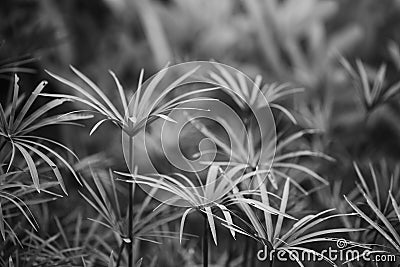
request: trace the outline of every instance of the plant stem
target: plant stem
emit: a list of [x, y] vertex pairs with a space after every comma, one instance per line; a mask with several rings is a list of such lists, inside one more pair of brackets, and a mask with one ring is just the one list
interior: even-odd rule
[[243, 257], [242, 265], [243, 267], [247, 267], [248, 258], [249, 248], [250, 246], [249, 241], [250, 243], [249, 238], [246, 238], [245, 247], [245, 249]]
[[228, 247], [228, 257], [226, 262], [225, 263], [225, 267], [229, 267], [231, 262], [233, 258], [233, 244], [234, 244], [233, 242], [229, 242]]
[[256, 251], [257, 245], [256, 241], [252, 240], [251, 239], [250, 255], [251, 255], [250, 258], [250, 266], [253, 267], [255, 266], [255, 261], [256, 257], [253, 255], [256, 255]]
[[203, 267], [208, 267], [208, 232], [208, 221], [206, 216], [204, 216], [204, 222], [203, 239], [203, 248], [202, 246], [203, 254]]
[[133, 234], [132, 236], [133, 216], [132, 212], [133, 206], [133, 185], [129, 185], [129, 201], [128, 220], [128, 228], [129, 230], [128, 237], [130, 241], [130, 244], [129, 242], [127, 248], [128, 250], [128, 265], [129, 267], [133, 267]]
[[1, 157], [2, 151], [5, 146], [7, 142], [6, 140], [2, 140], [4, 141], [0, 141], [0, 162], [4, 162], [2, 161], [5, 160], [5, 159], [7, 156], [7, 152], [4, 157], [5, 157], [4, 159], [2, 159]]
[[274, 255], [271, 255], [272, 251], [273, 251], [273, 247], [271, 243], [268, 240], [267, 243], [267, 265], [268, 267], [272, 267], [273, 265], [274, 259]]
[[267, 267], [273, 267], [273, 262], [274, 264], [273, 258], [270, 258], [270, 255], [268, 255], [267, 262]]
[[117, 261], [116, 263], [116, 267], [119, 267], [121, 259], [122, 253], [125, 247], [125, 241], [122, 241], [122, 243], [120, 247], [120, 249], [118, 255]]
[[[133, 202], [134, 184], [129, 184], [129, 188], [128, 217], [128, 237], [130, 241], [127, 246], [128, 252], [128, 267], [133, 267], [133, 235], [132, 231], [133, 223]], [[134, 172], [133, 153], [133, 137], [130, 137], [129, 142], [129, 160], [128, 158], [129, 166], [129, 170], [132, 174]]]
[[4, 141], [0, 142], [1, 146], [0, 144], [0, 153], [2, 149], [3, 149], [7, 142], [5, 139]]

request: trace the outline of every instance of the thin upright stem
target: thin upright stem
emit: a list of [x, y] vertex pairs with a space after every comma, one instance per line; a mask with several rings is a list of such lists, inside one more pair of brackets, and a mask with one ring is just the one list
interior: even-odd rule
[[233, 255], [234, 251], [233, 246], [234, 243], [233, 242], [229, 242], [228, 247], [228, 255], [227, 259], [225, 263], [225, 267], [229, 267], [231, 264], [232, 258], [233, 260]]
[[116, 267], [119, 267], [120, 266], [120, 262], [122, 257], [122, 253], [125, 247], [125, 243], [126, 245], [125, 241], [122, 241], [118, 254], [116, 265]]
[[271, 243], [267, 241], [267, 263], [266, 261], [267, 265], [265, 266], [269, 267], [273, 267], [274, 259], [274, 255], [271, 254], [274, 248], [273, 247]]
[[267, 267], [273, 267], [274, 263], [273, 258], [272, 259], [270, 255], [268, 255], [267, 262]]
[[249, 249], [250, 245], [250, 241], [249, 238], [246, 238], [245, 244], [245, 248], [243, 256], [242, 266], [245, 267], [247, 267], [248, 257]]
[[[133, 223], [133, 202], [134, 184], [129, 184], [129, 188], [128, 217], [128, 237], [130, 241], [127, 246], [128, 252], [128, 267], [133, 267], [134, 262], [133, 249], [133, 235], [132, 231]], [[132, 172], [134, 171], [133, 154], [133, 137], [129, 137], [129, 156], [128, 160], [129, 164], [129, 171]]]
[[3, 149], [7, 142], [6, 140], [2, 140], [4, 141], [0, 141], [0, 153], [2, 149]]
[[250, 256], [251, 254], [250, 261], [250, 266], [253, 267], [254, 267], [256, 263], [255, 260], [257, 258], [253, 256], [256, 255], [256, 251], [257, 245], [256, 241], [252, 240], [251, 239]]
[[2, 153], [2, 151], [6, 144], [7, 144], [7, 140], [0, 140], [0, 156]]
[[208, 221], [206, 216], [204, 216], [204, 222], [203, 239], [203, 248], [202, 246], [203, 252], [203, 267], [208, 267], [208, 242], [209, 244], [208, 235]]

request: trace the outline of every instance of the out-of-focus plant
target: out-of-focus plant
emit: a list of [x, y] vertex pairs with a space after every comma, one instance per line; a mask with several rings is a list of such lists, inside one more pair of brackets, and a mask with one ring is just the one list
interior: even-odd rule
[[0, 62], [0, 78], [7, 79], [9, 79], [11, 75], [9, 74], [18, 73], [34, 73], [35, 71], [34, 69], [24, 66], [27, 64], [35, 61], [35, 58], [31, 58], [27, 57], [29, 58], [23, 58], [15, 60], [9, 60]]
[[243, 1], [243, 2], [254, 30], [256, 32], [260, 50], [269, 66], [277, 77], [299, 82], [309, 87], [314, 88], [331, 71], [335, 64], [334, 52], [338, 51], [343, 53], [354, 45], [361, 38], [361, 31], [359, 27], [350, 24], [346, 26], [330, 36], [327, 35], [326, 24], [328, 19], [336, 13], [339, 5], [333, 1], [328, 1], [308, 0], [300, 5], [297, 1], [287, 1], [281, 2], [276, 0], [265, 2], [257, 0]]
[[[281, 134], [278, 135], [276, 148], [268, 144], [264, 149], [271, 151], [276, 150], [273, 162], [268, 158], [261, 158], [262, 152], [269, 153], [266, 151], [259, 151], [260, 143], [267, 140], [261, 140], [259, 134], [253, 128], [254, 126], [249, 123], [246, 125], [247, 129], [246, 133], [233, 129], [224, 118], [219, 118], [234, 143], [233, 149], [228, 145], [226, 140], [222, 139], [217, 135], [202, 125], [193, 121], [191, 121], [195, 127], [206, 136], [212, 138], [225, 155], [232, 155], [234, 161], [227, 163], [223, 162], [219, 164], [242, 164], [245, 168], [249, 168], [269, 169], [270, 165], [272, 166], [267, 178], [276, 189], [276, 178], [281, 178], [294, 177], [294, 172], [298, 172], [306, 174], [327, 185], [326, 180], [311, 169], [295, 162], [293, 162], [302, 157], [318, 157], [330, 160], [334, 160], [323, 153], [291, 146], [305, 135], [318, 133], [318, 130], [310, 129], [301, 130], [285, 137]], [[261, 86], [261, 76], [257, 77], [254, 82], [254, 86], [250, 87], [241, 75], [234, 77], [222, 68], [218, 68], [219, 73], [214, 72], [210, 73], [211, 79], [215, 82], [222, 85], [223, 90], [227, 91], [241, 109], [245, 111], [249, 109], [248, 104], [253, 110], [258, 110], [268, 105], [272, 108], [279, 110], [289, 118], [293, 123], [297, 123], [296, 119], [288, 109], [278, 102], [280, 99], [304, 90], [300, 88], [292, 88], [285, 84], [279, 85], [274, 84]], [[251, 114], [248, 112], [242, 115], [245, 121], [251, 121]], [[290, 179], [301, 191], [306, 192], [295, 179]]]
[[399, 92], [400, 88], [400, 81], [388, 87], [385, 80], [386, 72], [386, 65], [384, 64], [380, 66], [379, 70], [375, 73], [372, 72], [372, 70], [366, 68], [363, 63], [359, 60], [356, 61], [357, 71], [351, 66], [349, 62], [342, 58], [341, 61], [343, 65], [348, 72], [351, 76], [359, 97], [364, 108], [367, 114], [369, 114], [378, 107], [393, 99]]
[[[278, 102], [281, 99], [294, 94], [305, 90], [302, 88], [293, 88], [288, 84], [281, 84], [279, 85], [275, 83], [271, 84], [264, 84], [262, 87], [262, 76], [259, 75], [255, 78], [254, 83], [251, 87], [242, 75], [238, 75], [235, 77], [222, 67], [217, 65], [218, 73], [214, 72], [209, 73], [211, 80], [221, 85], [224, 89], [233, 99], [238, 106], [245, 112], [248, 108], [258, 109], [263, 108], [267, 105], [272, 108], [280, 111], [284, 114], [294, 123], [297, 123], [291, 112]], [[262, 100], [266, 99], [266, 101]]]

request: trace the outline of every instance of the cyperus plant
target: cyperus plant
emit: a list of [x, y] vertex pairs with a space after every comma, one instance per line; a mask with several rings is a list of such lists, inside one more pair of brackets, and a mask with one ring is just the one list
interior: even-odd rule
[[[6, 108], [0, 103], [0, 203], [0, 231], [5, 244], [9, 241], [6, 236], [8, 232], [13, 243], [20, 241], [17, 235], [16, 225], [10, 224], [7, 220], [12, 221], [16, 216], [14, 209], [18, 210], [26, 219], [34, 230], [37, 230], [37, 224], [28, 206], [52, 200], [60, 195], [48, 189], [59, 185], [66, 195], [67, 191], [59, 166], [65, 167], [80, 184], [80, 181], [71, 163], [66, 160], [57, 150], [61, 149], [77, 158], [75, 154], [69, 148], [57, 141], [43, 136], [38, 132], [41, 128], [64, 124], [75, 124], [79, 120], [90, 118], [92, 115], [63, 113], [48, 116], [48, 114], [69, 100], [66, 99], [55, 99], [34, 110], [33, 105], [39, 94], [46, 87], [46, 80], [40, 83], [28, 98], [20, 94], [19, 81], [18, 75], [14, 75], [13, 87], [11, 91], [11, 102], [6, 104]], [[33, 190], [45, 193], [39, 196], [33, 196]], [[53, 174], [57, 182], [51, 181], [49, 173]], [[31, 179], [32, 183], [27, 182], [27, 177]]]
[[[74, 101], [80, 102], [87, 105], [91, 108], [93, 113], [101, 115], [103, 119], [99, 120], [93, 127], [89, 134], [91, 134], [103, 123], [107, 121], [111, 121], [119, 127], [127, 137], [129, 141], [127, 161], [129, 170], [133, 172], [135, 168], [134, 163], [134, 137], [153, 122], [159, 118], [172, 122], [174, 121], [167, 115], [175, 109], [191, 109], [190, 107], [184, 108], [183, 104], [199, 101], [210, 100], [214, 100], [211, 98], [198, 96], [199, 94], [210, 91], [215, 90], [217, 87], [205, 88], [191, 91], [169, 99], [171, 92], [184, 83], [187, 78], [196, 72], [197, 68], [188, 71], [166, 86], [161, 89], [159, 85], [162, 79], [166, 74], [169, 69], [166, 68], [157, 73], [144, 89], [142, 89], [144, 70], [141, 71], [137, 88], [133, 97], [129, 100], [123, 88], [114, 73], [109, 71], [116, 83], [122, 105], [122, 112], [120, 112], [96, 84], [78, 70], [71, 66], [72, 71], [90, 87], [93, 93], [90, 93], [80, 86], [57, 75], [49, 72], [51, 76], [83, 95], [82, 97], [73, 95], [61, 94], [51, 95], [47, 94], [43, 94], [44, 96], [57, 97], [62, 97]], [[128, 219], [128, 234], [127, 238], [128, 242], [127, 248], [128, 252], [128, 265], [132, 267], [133, 261], [133, 197], [136, 184], [132, 184], [129, 188], [129, 206], [127, 215]]]

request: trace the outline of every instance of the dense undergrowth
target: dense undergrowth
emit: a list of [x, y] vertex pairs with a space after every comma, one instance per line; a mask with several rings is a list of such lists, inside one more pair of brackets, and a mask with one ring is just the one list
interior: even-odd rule
[[[101, 1], [89, 3], [38, 1], [13, 3], [6, 1], [1, 12], [8, 22], [0, 26], [4, 43], [0, 48], [0, 75], [2, 86], [0, 96], [0, 266], [327, 266], [331, 265], [364, 266], [397, 266], [400, 261], [400, 192], [399, 141], [400, 39], [379, 18], [400, 13], [397, 1], [385, 1], [380, 5], [372, 1], [349, 3], [307, 0], [300, 10], [295, 1], [206, 1], [143, 1]], [[170, 150], [171, 140], [162, 141], [158, 131], [166, 125], [181, 123], [172, 116], [178, 109], [179, 119], [189, 123], [182, 133], [167, 132], [167, 136], [180, 135], [179, 149], [191, 159], [201, 156], [199, 141], [206, 138], [216, 144], [217, 155], [206, 169], [192, 172], [179, 170], [170, 164], [160, 148]], [[217, 103], [228, 104], [243, 123], [245, 135], [228, 115], [220, 121], [223, 131], [207, 120], [194, 120], [188, 115], [192, 110], [212, 112]], [[228, 67], [214, 63], [212, 71], [204, 73], [194, 66], [179, 73], [165, 67], [168, 60], [175, 63], [211, 59], [233, 66], [249, 75], [249, 81], [228, 71]], [[262, 145], [262, 137], [255, 123], [254, 111], [271, 112], [276, 130], [273, 147]], [[336, 260], [321, 251], [330, 247], [345, 252], [349, 250], [360, 252]], [[213, 85], [187, 89], [183, 86], [193, 74]], [[361, 257], [367, 250], [376, 261], [378, 255], [395, 256], [389, 261], [375, 262]], [[133, 145], [133, 141], [146, 136], [150, 139], [148, 150]], [[378, 6], [368, 25], [363, 23], [369, 8]], [[144, 155], [150, 155], [157, 173], [146, 165]], [[303, 252], [319, 259], [305, 260], [297, 256]], [[346, 9], [354, 11], [353, 21], [346, 17]], [[83, 19], [81, 24], [75, 23], [72, 14]], [[22, 16], [36, 23], [20, 23]], [[278, 258], [279, 252], [288, 257], [288, 262]], [[275, 159], [261, 156], [272, 151]], [[104, 21], [94, 16], [95, 11], [103, 15]], [[388, 36], [381, 36], [382, 26]], [[264, 253], [266, 260], [256, 258]], [[25, 48], [26, 40], [33, 44]]]

